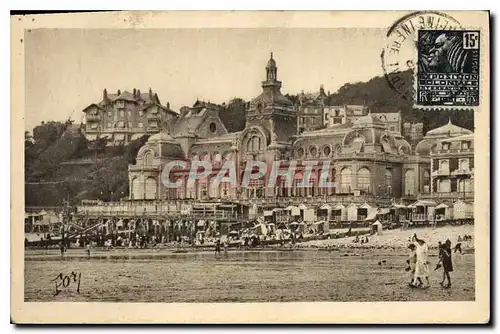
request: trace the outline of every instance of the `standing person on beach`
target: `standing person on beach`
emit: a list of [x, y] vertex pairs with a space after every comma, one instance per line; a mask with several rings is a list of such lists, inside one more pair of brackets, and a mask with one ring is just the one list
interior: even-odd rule
[[[453, 272], [452, 255], [451, 246], [451, 242], [448, 238], [442, 248], [442, 256], [443, 274], [443, 278], [440, 284], [444, 287], [449, 288], [451, 285], [450, 272]], [[448, 281], [448, 285], [444, 286], [445, 279], [449, 280]]]
[[226, 239], [223, 244], [224, 250], [224, 256], [227, 257], [228, 257], [228, 242]]
[[218, 238], [215, 242], [215, 256], [220, 255], [221, 251], [220, 239], [219, 241]]
[[86, 248], [87, 256], [88, 257], [90, 258], [90, 251], [91, 241], [89, 240], [87, 240]]
[[407, 262], [408, 266], [406, 270], [409, 271], [410, 271], [410, 286], [413, 286], [414, 277], [415, 273], [416, 261], [416, 247], [414, 244], [410, 244], [408, 247], [410, 250], [409, 259], [408, 257]]
[[[416, 242], [415, 247], [416, 245], [416, 260], [415, 273], [414, 286], [422, 287], [422, 279], [425, 279], [426, 283], [426, 287], [430, 287], [429, 277], [428, 252], [428, 247], [427, 243], [423, 240], [418, 238], [415, 232], [414, 237]], [[417, 286], [417, 280], [419, 283]]]

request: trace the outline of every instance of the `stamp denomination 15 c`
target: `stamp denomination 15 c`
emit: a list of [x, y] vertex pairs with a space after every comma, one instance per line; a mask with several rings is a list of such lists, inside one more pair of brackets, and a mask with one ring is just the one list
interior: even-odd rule
[[480, 83], [480, 32], [475, 30], [420, 30], [418, 34], [418, 66], [416, 78], [415, 104], [419, 106], [444, 107], [475, 107], [479, 105]]

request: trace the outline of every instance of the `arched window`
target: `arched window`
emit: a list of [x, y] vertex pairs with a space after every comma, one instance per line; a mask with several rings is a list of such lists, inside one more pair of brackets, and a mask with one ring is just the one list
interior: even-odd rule
[[219, 198], [219, 188], [220, 184], [219, 180], [215, 178], [211, 178], [209, 184], [209, 197], [212, 198]]
[[341, 181], [340, 188], [342, 193], [350, 193], [351, 191], [351, 169], [349, 168], [345, 168], [341, 170], [341, 174], [340, 181]]
[[392, 170], [388, 168], [385, 171], [385, 178], [384, 176], [385, 182], [386, 194], [390, 195], [391, 193], [392, 195]]
[[214, 156], [213, 163], [213, 165], [217, 167], [221, 165], [222, 163], [222, 156], [221, 154], [217, 152]]
[[146, 152], [144, 155], [143, 161], [144, 159], [144, 164], [147, 166], [151, 166], [153, 161], [153, 153], [150, 151]]
[[312, 171], [309, 180], [309, 184], [311, 184], [311, 186], [307, 188], [308, 192], [308, 195], [312, 196], [316, 196], [318, 195], [317, 186], [318, 175], [316, 171]]
[[438, 169], [444, 173], [449, 173], [449, 164], [448, 160], [440, 160], [440, 168]]
[[423, 183], [422, 181], [423, 188], [423, 192], [426, 193], [430, 193], [430, 174], [428, 170], [425, 170], [423, 174]]
[[221, 182], [219, 188], [220, 195], [218, 195], [222, 198], [229, 198], [230, 196], [231, 187], [231, 183], [229, 182]]
[[203, 178], [198, 181], [198, 199], [207, 199], [209, 194], [208, 193], [208, 180], [207, 178]]
[[197, 198], [196, 197], [196, 181], [194, 180], [188, 180], [188, 182], [186, 184], [186, 198], [193, 199]]
[[157, 184], [155, 179], [151, 177], [148, 177], [145, 181], [145, 199], [156, 199], [157, 189]]
[[405, 190], [405, 194], [409, 196], [411, 196], [415, 194], [415, 174], [413, 170], [409, 170], [405, 172], [404, 180]]
[[364, 168], [359, 169], [357, 175], [357, 186], [359, 190], [362, 190], [369, 191], [371, 182], [370, 171], [368, 168], [362, 167]]
[[144, 195], [143, 190], [141, 179], [138, 177], [137, 177], [132, 180], [132, 199], [143, 199]]
[[459, 169], [462, 170], [469, 170], [469, 159], [465, 158], [466, 159], [460, 159], [460, 163], [459, 161], [460, 166]]
[[183, 178], [179, 178], [176, 182], [176, 198], [179, 199], [184, 199], [185, 197], [184, 192], [185, 194], [185, 183]]
[[303, 196], [304, 192], [304, 187], [299, 186], [303, 181], [304, 175], [301, 171], [297, 171], [294, 176], [293, 185], [293, 195], [296, 196]]

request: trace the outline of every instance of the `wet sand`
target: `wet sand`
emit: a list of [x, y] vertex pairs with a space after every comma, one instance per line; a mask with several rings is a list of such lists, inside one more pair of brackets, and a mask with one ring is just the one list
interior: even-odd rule
[[[408, 287], [409, 273], [405, 271], [407, 254], [401, 250], [384, 250], [342, 249], [330, 251], [318, 250], [258, 250], [244, 251], [230, 250], [227, 258], [223, 255], [215, 259], [213, 252], [172, 253], [175, 250], [93, 250], [89, 259], [83, 249], [69, 250], [62, 258], [58, 250], [27, 250], [25, 256], [25, 301], [153, 302], [251, 302], [304, 301], [399, 301], [440, 300], [467, 301], [474, 300], [474, 254], [454, 254], [453, 286], [447, 290], [438, 285], [442, 274], [440, 270], [432, 272], [430, 288], [423, 290]], [[76, 292], [76, 283], [72, 282], [65, 288], [60, 285], [61, 293], [55, 297], [55, 284], [52, 280], [59, 274], [67, 275], [73, 271], [81, 272], [80, 294]], [[433, 270], [438, 258], [431, 252], [430, 263]]]

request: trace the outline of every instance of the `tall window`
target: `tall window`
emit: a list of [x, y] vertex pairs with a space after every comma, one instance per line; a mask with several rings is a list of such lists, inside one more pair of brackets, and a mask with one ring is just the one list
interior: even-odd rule
[[155, 179], [151, 177], [148, 177], [145, 181], [145, 199], [156, 199], [156, 196], [157, 184]]
[[430, 175], [428, 170], [425, 170], [423, 174], [423, 192], [426, 193], [430, 193]]
[[255, 135], [251, 137], [250, 137], [247, 143], [247, 151], [250, 152], [257, 152], [261, 150], [262, 148], [261, 136]]
[[176, 198], [179, 199], [184, 199], [185, 185], [184, 179], [183, 178], [179, 178], [176, 182]]
[[346, 193], [350, 192], [351, 186], [351, 169], [349, 168], [345, 168], [341, 170], [341, 183], [340, 188], [342, 193]]
[[385, 171], [385, 175], [384, 180], [385, 178], [385, 184], [386, 194], [390, 195], [391, 193], [392, 195], [392, 170], [388, 168]]
[[469, 170], [469, 159], [468, 159], [464, 158], [466, 159], [460, 159], [460, 170]]
[[144, 156], [144, 164], [148, 166], [151, 166], [153, 162], [153, 156], [152, 152], [147, 152]]
[[449, 193], [451, 190], [451, 183], [449, 179], [448, 180], [444, 179], [445, 180], [438, 180], [438, 184], [437, 182], [438, 188], [438, 192], [443, 193]]
[[409, 195], [410, 196], [415, 194], [415, 174], [413, 170], [409, 170], [405, 172], [405, 179], [404, 177], [405, 183], [405, 195]]
[[362, 167], [364, 168], [362, 168], [358, 170], [357, 181], [358, 189], [362, 190], [369, 191], [371, 182], [370, 173], [369, 169]]
[[188, 181], [186, 184], [186, 198], [193, 199], [197, 198], [196, 197], [196, 183], [193, 179], [192, 181]]
[[202, 179], [200, 179], [198, 185], [198, 199], [206, 199], [208, 196], [208, 179], [206, 178]]
[[440, 171], [444, 172], [445, 173], [449, 173], [449, 164], [448, 160], [440, 160]]

